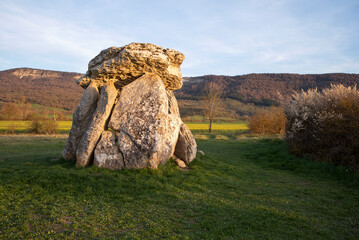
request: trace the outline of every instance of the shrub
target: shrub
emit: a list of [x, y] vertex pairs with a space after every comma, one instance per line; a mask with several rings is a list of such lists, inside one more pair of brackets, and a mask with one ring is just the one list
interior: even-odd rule
[[31, 117], [30, 124], [28, 129], [31, 133], [40, 134], [55, 134], [57, 130], [58, 125], [56, 121], [48, 119], [49, 118], [42, 118], [39, 116], [34, 115]]
[[5, 131], [6, 134], [15, 134], [16, 130], [16, 124], [15, 126], [14, 122], [11, 122], [8, 126]]
[[0, 112], [1, 116], [1, 119], [8, 120], [12, 120], [17, 119], [20, 111], [19, 107], [14, 103], [6, 103], [3, 107]]
[[274, 107], [273, 106], [270, 110], [262, 111], [258, 113], [249, 119], [249, 128], [252, 133], [260, 134], [262, 135], [266, 135], [283, 134], [285, 130], [286, 117], [285, 116], [282, 108]]
[[55, 134], [57, 130], [58, 126], [58, 125], [57, 121], [53, 120], [47, 119], [43, 122], [44, 126], [43, 127], [44, 133], [49, 134]]
[[356, 87], [345, 87], [341, 85], [332, 85], [331, 88], [323, 90], [321, 93], [316, 90], [309, 90], [305, 92], [294, 94], [290, 102], [286, 104], [285, 113], [288, 120], [286, 126], [286, 140], [290, 151], [298, 155], [308, 155], [317, 160], [330, 162], [336, 164], [343, 164], [358, 168], [359, 166], [359, 92]]

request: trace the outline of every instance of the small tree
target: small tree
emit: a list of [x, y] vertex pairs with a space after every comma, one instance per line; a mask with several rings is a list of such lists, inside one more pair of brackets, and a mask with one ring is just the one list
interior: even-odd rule
[[212, 129], [212, 123], [218, 115], [218, 114], [223, 107], [224, 106], [223, 97], [223, 90], [222, 86], [214, 82], [209, 82], [209, 83], [205, 85], [204, 92], [204, 99], [203, 101], [205, 109], [205, 114], [209, 120], [209, 133], [211, 133]]
[[26, 97], [24, 96], [23, 96], [17, 101], [17, 105], [19, 109], [19, 111], [20, 119], [23, 120], [23, 121], [28, 119], [32, 111], [32, 107], [30, 103], [26, 101]]
[[58, 126], [57, 122], [44, 116], [42, 117], [38, 115], [32, 115], [28, 128], [29, 132], [37, 134], [55, 134], [57, 130]]
[[13, 120], [17, 118], [19, 114], [20, 110], [18, 106], [14, 103], [6, 103], [3, 107], [1, 111], [1, 114], [5, 120]]
[[285, 115], [282, 108], [276, 107], [271, 107], [270, 109], [265, 111], [261, 111], [256, 114], [249, 119], [249, 128], [251, 132], [257, 134], [266, 135], [283, 134], [285, 131], [286, 116]]

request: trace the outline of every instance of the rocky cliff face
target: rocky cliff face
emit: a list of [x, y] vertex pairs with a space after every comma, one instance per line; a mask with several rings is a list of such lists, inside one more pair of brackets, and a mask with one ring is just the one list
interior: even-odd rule
[[[64, 76], [64, 73], [62, 72], [45, 70], [35, 69], [25, 68], [21, 68], [23, 69], [17, 69], [12, 72], [13, 75], [20, 78], [31, 78], [35, 79], [42, 78], [60, 78]], [[78, 74], [74, 74], [71, 76], [68, 78], [77, 79], [82, 75]]]

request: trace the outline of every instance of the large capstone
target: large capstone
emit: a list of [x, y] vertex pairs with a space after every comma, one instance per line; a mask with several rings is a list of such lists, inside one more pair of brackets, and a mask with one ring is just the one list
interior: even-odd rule
[[85, 88], [92, 82], [96, 82], [100, 86], [109, 81], [113, 81], [117, 89], [119, 89], [135, 80], [146, 73], [159, 75], [162, 80], [166, 89], [171, 90], [175, 90], [182, 87], [182, 74], [180, 70], [180, 66], [184, 59], [184, 55], [177, 51], [170, 49], [164, 49], [161, 47], [148, 43], [132, 43], [123, 47], [111, 47], [102, 51], [94, 58], [89, 63], [87, 73], [76, 82], [81, 86]]

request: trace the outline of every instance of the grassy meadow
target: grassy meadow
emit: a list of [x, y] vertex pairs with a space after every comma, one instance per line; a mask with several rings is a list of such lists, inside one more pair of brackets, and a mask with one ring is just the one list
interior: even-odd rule
[[76, 168], [74, 163], [63, 161], [60, 157], [67, 135], [44, 136], [24, 135], [0, 136], [0, 239], [199, 239], [359, 239], [359, 176], [341, 167], [337, 167], [294, 157], [288, 154], [284, 141], [279, 138], [263, 138], [232, 134], [206, 134], [196, 133], [199, 148], [205, 152], [205, 156], [198, 156], [189, 166], [189, 170], [183, 172], [171, 161], [157, 170], [148, 169], [115, 171], [94, 167]]

